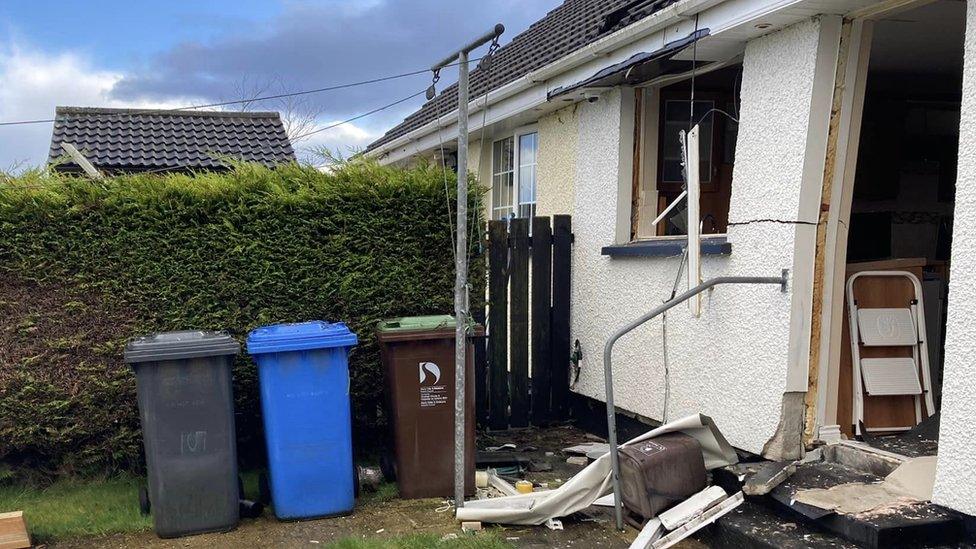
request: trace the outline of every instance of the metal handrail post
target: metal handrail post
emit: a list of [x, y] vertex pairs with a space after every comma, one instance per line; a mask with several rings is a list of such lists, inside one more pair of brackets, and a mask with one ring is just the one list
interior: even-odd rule
[[612, 470], [611, 475], [616, 526], [618, 530], [623, 530], [623, 523], [619, 481], [619, 459], [614, 404], [611, 356], [614, 345], [620, 338], [655, 317], [694, 296], [718, 285], [727, 284], [773, 284], [780, 285], [783, 292], [787, 290], [788, 270], [784, 269], [780, 277], [730, 276], [712, 278], [664, 303], [618, 330], [608, 340], [604, 349], [604, 361], [608, 431]]

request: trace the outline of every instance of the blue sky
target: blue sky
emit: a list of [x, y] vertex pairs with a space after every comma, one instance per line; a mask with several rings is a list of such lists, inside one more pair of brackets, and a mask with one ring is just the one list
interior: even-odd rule
[[[89, 106], [176, 107], [245, 97], [260, 93], [309, 89], [424, 68], [471, 37], [502, 21], [506, 26], [505, 42], [557, 5], [561, 0], [481, 0], [477, 2], [450, 0], [227, 0], [150, 2], [107, 0], [74, 1], [34, 0], [3, 0], [0, 4], [0, 121], [51, 118], [56, 105]], [[257, 103], [251, 110], [291, 110], [313, 118], [313, 124], [321, 126], [356, 115], [425, 88], [430, 76], [422, 75], [381, 84], [307, 96], [300, 101]], [[345, 151], [365, 145], [420, 105], [420, 98], [396, 108], [317, 135], [299, 144], [299, 149], [322, 145]], [[46, 158], [51, 124], [0, 127], [0, 170], [42, 164]]]

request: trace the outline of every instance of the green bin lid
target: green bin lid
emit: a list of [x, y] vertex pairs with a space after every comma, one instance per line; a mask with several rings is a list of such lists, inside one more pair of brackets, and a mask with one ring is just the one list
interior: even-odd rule
[[135, 338], [128, 343], [124, 352], [124, 362], [131, 363], [153, 362], [238, 354], [240, 350], [240, 345], [235, 339], [225, 332], [189, 331], [164, 332]]
[[456, 323], [455, 318], [451, 315], [430, 315], [428, 316], [419, 316], [395, 318], [380, 321], [377, 326], [377, 331], [382, 333], [395, 332], [420, 331], [427, 331], [447, 329], [456, 329]]

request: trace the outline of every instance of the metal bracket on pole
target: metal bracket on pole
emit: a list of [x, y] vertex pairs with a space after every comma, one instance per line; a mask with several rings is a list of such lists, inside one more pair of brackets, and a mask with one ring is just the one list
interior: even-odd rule
[[454, 308], [456, 322], [455, 345], [455, 364], [454, 483], [455, 504], [457, 508], [463, 507], [465, 482], [465, 385], [468, 315], [466, 299], [467, 291], [467, 228], [468, 185], [467, 176], [469, 80], [469, 53], [482, 45], [495, 40], [504, 32], [504, 26], [499, 23], [491, 30], [483, 34], [431, 67], [436, 72], [457, 59], [459, 68], [458, 87], [458, 140], [457, 163], [457, 205], [456, 272]]
[[660, 305], [651, 311], [618, 330], [608, 339], [604, 349], [604, 367], [606, 391], [606, 409], [611, 460], [611, 478], [613, 490], [616, 527], [623, 530], [622, 506], [620, 497], [619, 460], [613, 391], [612, 366], [611, 362], [613, 346], [620, 338], [655, 317], [677, 305], [705, 291], [722, 284], [765, 284], [778, 285], [785, 289], [788, 282], [788, 270], [784, 269], [780, 277], [762, 277], [732, 276], [712, 278]]

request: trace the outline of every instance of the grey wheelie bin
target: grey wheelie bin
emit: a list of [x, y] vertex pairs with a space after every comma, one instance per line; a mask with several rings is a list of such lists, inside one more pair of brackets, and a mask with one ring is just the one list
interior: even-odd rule
[[163, 538], [234, 529], [239, 520], [239, 495], [232, 381], [232, 363], [241, 346], [227, 334], [217, 332], [182, 331], [156, 334], [133, 339], [125, 348], [125, 362], [132, 366], [136, 376], [138, 401], [148, 473], [148, 491], [139, 495], [144, 512], [151, 506], [155, 532]]

